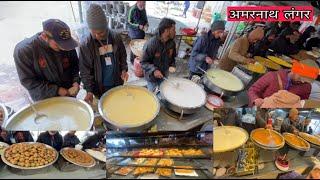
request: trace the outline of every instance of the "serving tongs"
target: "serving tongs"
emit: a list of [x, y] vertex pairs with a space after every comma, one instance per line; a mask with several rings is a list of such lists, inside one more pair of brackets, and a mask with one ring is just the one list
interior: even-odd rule
[[34, 120], [35, 124], [40, 124], [39, 120], [40, 121], [42, 119], [46, 119], [49, 117], [45, 114], [41, 113], [38, 112], [34, 106], [34, 104], [30, 98], [30, 97], [25, 94], [26, 97], [29, 103], [31, 108], [33, 111], [35, 115], [35, 116]]

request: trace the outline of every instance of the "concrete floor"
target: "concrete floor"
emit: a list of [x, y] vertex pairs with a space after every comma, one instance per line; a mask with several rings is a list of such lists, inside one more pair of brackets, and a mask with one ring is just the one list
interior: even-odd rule
[[[74, 19], [69, 1], [57, 1], [31, 2], [33, 1], [26, 2], [20, 1], [18, 2], [0, 1], [0, 39], [3, 41], [0, 44], [0, 102], [12, 107], [17, 111], [29, 103], [25, 97], [26, 91], [20, 84], [14, 63], [13, 56], [13, 51], [16, 44], [25, 38], [30, 37], [36, 33], [41, 31], [42, 27], [41, 23], [45, 20], [51, 18], [55, 18], [60, 19], [67, 23], [72, 29], [76, 29], [80, 27], [77, 6], [77, 2], [72, 2], [73, 7], [76, 14], [76, 23]], [[169, 18], [175, 19], [177, 23], [176, 27], [177, 31], [181, 28], [186, 27], [196, 27], [197, 19], [191, 16], [191, 7], [187, 15], [188, 18], [179, 17], [180, 12], [176, 10], [170, 10], [168, 14]], [[148, 2], [147, 6], [147, 10], [150, 26], [149, 30], [154, 30], [157, 26], [161, 19], [166, 14], [161, 14], [155, 10], [159, 9], [156, 2]], [[187, 67], [186, 60], [177, 60], [178, 72], [174, 75], [185, 76], [187, 71]], [[140, 78], [135, 77], [132, 71], [131, 65], [129, 69], [130, 77], [129, 81], [137, 80]], [[209, 25], [201, 21], [200, 26], [201, 28]], [[86, 93], [82, 91], [79, 95], [81, 99]], [[127, 52], [129, 55], [128, 41], [125, 40], [127, 48]], [[182, 42], [181, 49], [183, 50], [187, 48]]]

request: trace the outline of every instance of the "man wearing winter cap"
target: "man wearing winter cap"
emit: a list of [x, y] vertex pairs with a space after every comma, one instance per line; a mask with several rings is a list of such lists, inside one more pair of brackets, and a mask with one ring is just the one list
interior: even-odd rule
[[198, 68], [200, 68], [206, 71], [210, 66], [216, 58], [218, 50], [221, 44], [221, 38], [223, 35], [225, 28], [225, 22], [220, 20], [212, 23], [211, 28], [211, 30], [207, 33], [197, 38], [197, 39], [193, 47], [189, 61], [190, 76], [189, 78], [191, 79], [193, 75], [198, 75], [200, 76], [204, 73]]
[[107, 28], [107, 23], [105, 14], [101, 6], [95, 4], [91, 4], [87, 11], [87, 16], [86, 18], [88, 27], [90, 32], [83, 42], [81, 42], [79, 59], [80, 63], [80, 73], [84, 88], [87, 92], [85, 99], [86, 102], [92, 103], [94, 95], [99, 98], [107, 91], [114, 87], [121, 85], [128, 79], [128, 74], [127, 72], [128, 68], [126, 60], [127, 56], [125, 47], [119, 34]]
[[80, 81], [79, 74], [78, 58], [75, 49], [79, 44], [71, 37], [70, 29], [67, 24], [57, 19], [50, 19], [43, 22], [43, 31], [38, 33], [30, 38], [25, 39], [16, 45], [13, 56], [21, 84], [28, 90], [30, 95], [34, 101], [36, 101], [52, 97], [61, 96], [76, 96], [79, 90], [79, 85]]

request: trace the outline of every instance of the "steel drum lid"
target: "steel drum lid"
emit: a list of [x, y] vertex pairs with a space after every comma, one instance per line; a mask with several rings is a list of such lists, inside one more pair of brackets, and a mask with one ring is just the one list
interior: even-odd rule
[[292, 64], [280, 58], [273, 56], [267, 56], [267, 58], [276, 63], [288, 68], [291, 68], [292, 66]]
[[220, 126], [214, 128], [213, 131], [214, 140], [213, 141], [213, 152], [216, 153], [231, 151], [240, 147], [247, 142], [247, 141], [249, 137], [248, 132], [243, 129], [239, 127], [233, 126]]
[[[173, 77], [168, 79], [168, 81], [163, 81], [160, 86], [160, 92], [163, 97], [169, 102], [172, 104], [181, 108], [188, 109], [192, 109], [202, 107], [206, 102], [206, 94], [204, 90], [197, 84], [192, 81], [187, 79]], [[177, 86], [174, 85], [176, 84]]]
[[[41, 169], [49, 166], [54, 164], [58, 159], [59, 155], [57, 151], [52, 147], [48, 145], [42, 143], [36, 142], [26, 142], [22, 143], [17, 143], [12, 145], [21, 144], [42, 144], [46, 146], [46, 148], [54, 150], [54, 151], [56, 155], [56, 157], [52, 162], [45, 165], [40, 166], [36, 167], [23, 167], [12, 164], [7, 160], [6, 159], [4, 155], [2, 156], [1, 157], [2, 161], [9, 166], [17, 169], [26, 170], [30, 170]], [[10, 149], [10, 146], [8, 147], [3, 151], [5, 152], [9, 147]]]
[[135, 40], [131, 40], [129, 44], [130, 48], [132, 52], [135, 56], [142, 57], [143, 53], [143, 48], [144, 44], [148, 41], [144, 39], [133, 39]]
[[259, 56], [255, 56], [254, 59], [268, 68], [274, 70], [280, 70], [281, 68], [281, 66], [279, 64], [275, 63], [272, 61], [266, 58]]
[[[73, 164], [77, 165], [78, 166], [89, 168], [90, 168], [96, 165], [96, 161], [87, 153], [81, 150], [76, 149], [67, 147], [60, 150], [60, 152], [61, 156], [66, 160]], [[89, 157], [93, 159], [91, 159], [92, 163], [87, 165], [81, 164], [76, 162], [71, 159], [70, 159], [66, 156], [65, 155], [63, 152], [64, 150], [68, 150], [66, 149], [71, 149], [81, 152], [79, 153], [84, 153]]]
[[[143, 87], [131, 85], [126, 85], [113, 88], [105, 93], [103, 95], [100, 99], [98, 105], [100, 114], [108, 123], [121, 129], [137, 128], [149, 123], [155, 119], [158, 114], [160, 110], [160, 104], [158, 98], [152, 93]], [[111, 100], [111, 104], [109, 103]]]
[[[266, 137], [262, 138], [261, 139], [265, 140], [267, 136], [268, 138], [269, 136], [269, 130], [267, 130], [263, 128], [258, 128], [253, 130], [250, 135], [251, 140], [260, 147], [266, 149], [275, 149], [273, 150], [279, 149], [284, 146], [285, 142], [284, 137], [279, 133], [273, 130], [270, 130], [271, 135], [272, 137], [277, 136], [279, 141], [280, 141], [277, 145], [275, 141], [277, 140], [272, 141], [270, 140], [269, 144], [267, 144], [258, 140], [254, 137], [256, 133], [262, 132], [265, 131], [266, 135]], [[274, 142], [274, 145], [270, 145], [273, 144], [270, 142]]]
[[5, 129], [15, 131], [24, 131], [37, 130], [46, 131], [50, 130], [63, 131], [77, 130], [78, 131], [85, 131], [90, 130], [93, 124], [94, 118], [94, 114], [91, 106], [82, 100], [79, 100], [75, 98], [67, 97], [54, 97], [39, 101], [34, 104], [35, 109], [40, 113], [47, 115], [49, 117], [46, 119], [40, 119], [38, 124], [34, 123], [35, 114], [30, 105], [23, 108], [8, 119], [8, 120], [4, 126]]
[[224, 90], [235, 92], [238, 92], [243, 90], [244, 89], [244, 85], [242, 81], [237, 77], [231, 73], [220, 69], [209, 69], [207, 72], [206, 76], [210, 82], [214, 84], [216, 86]]
[[[283, 136], [287, 144], [293, 148], [299, 150], [304, 151], [308, 151], [310, 149], [310, 145], [307, 141], [300, 137], [294, 134], [290, 133], [283, 133]], [[290, 140], [289, 139], [290, 137], [298, 139], [298, 142], [299, 140], [301, 144], [302, 142], [304, 146], [299, 145], [295, 144]]]
[[0, 103], [0, 113], [2, 113], [2, 118], [0, 115], [0, 127], [4, 125], [8, 118], [9, 114], [8, 115], [8, 111], [6, 107], [6, 106]]

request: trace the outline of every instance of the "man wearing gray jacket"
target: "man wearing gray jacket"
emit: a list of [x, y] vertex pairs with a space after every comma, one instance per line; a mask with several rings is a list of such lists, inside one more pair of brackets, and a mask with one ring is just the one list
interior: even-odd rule
[[107, 91], [114, 87], [121, 85], [128, 79], [128, 68], [126, 60], [127, 56], [126, 50], [120, 35], [112, 30], [108, 29], [107, 24], [106, 17], [102, 8], [96, 4], [91, 4], [87, 11], [87, 15], [86, 19], [90, 33], [81, 43], [80, 48], [79, 62], [80, 66], [80, 74], [84, 87], [87, 92], [85, 99], [86, 102], [92, 103], [94, 95], [99, 98]]
[[20, 42], [15, 46], [14, 53], [14, 59], [19, 78], [21, 83], [28, 91], [31, 97], [35, 101], [42, 100], [47, 98], [59, 96], [76, 96], [79, 90], [79, 81], [80, 83], [79, 73], [78, 58], [75, 49], [79, 44], [71, 37], [70, 29], [67, 24], [57, 19], [50, 19], [43, 22], [43, 31], [38, 33], [35, 35]]

